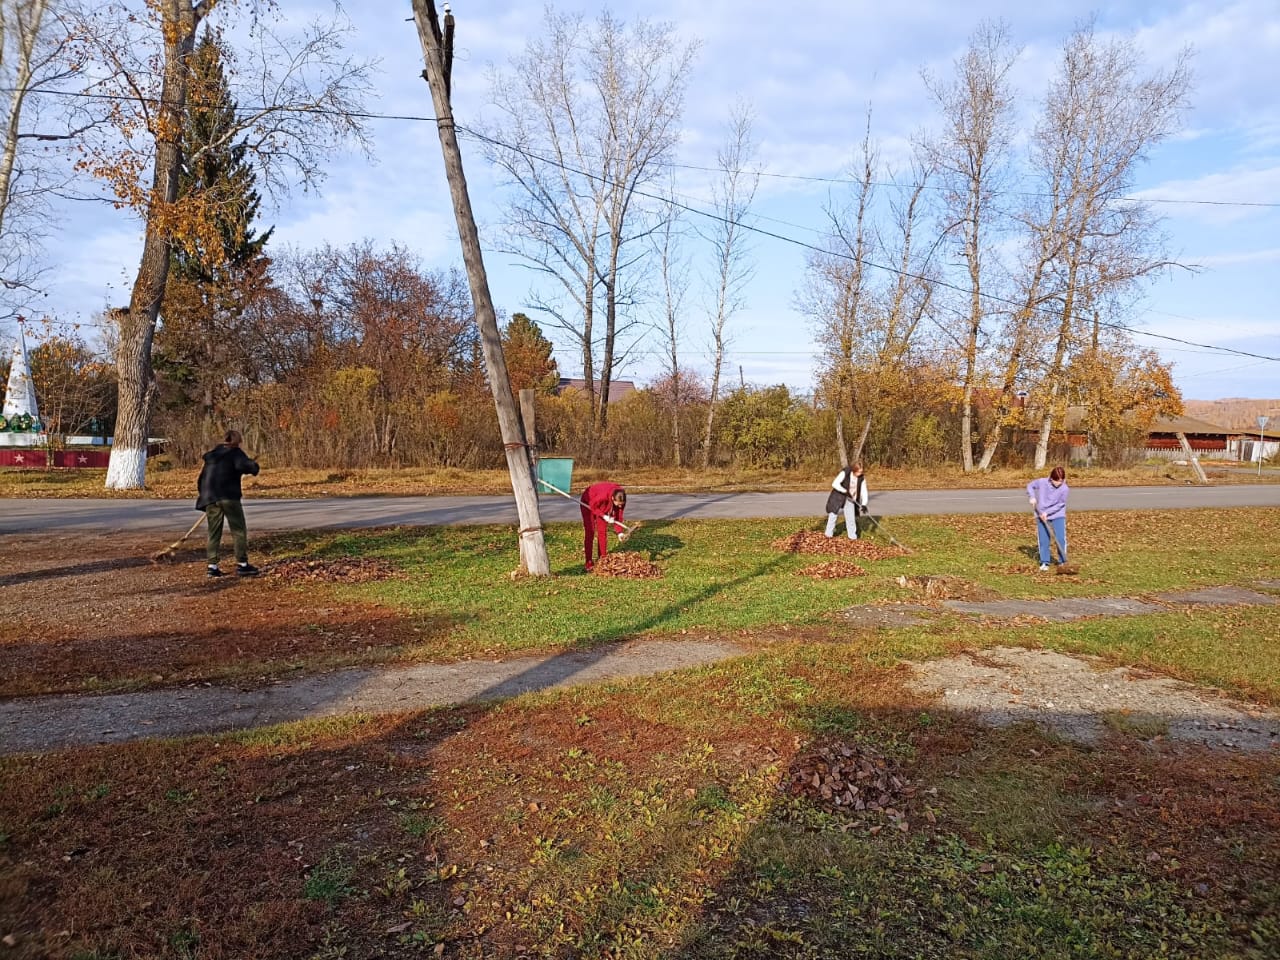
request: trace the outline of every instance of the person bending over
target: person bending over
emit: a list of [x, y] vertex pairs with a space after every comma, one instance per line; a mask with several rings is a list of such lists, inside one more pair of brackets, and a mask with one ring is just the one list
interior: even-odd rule
[[627, 500], [625, 489], [617, 484], [603, 481], [588, 486], [581, 495], [580, 506], [584, 529], [584, 545], [585, 567], [589, 573], [594, 569], [593, 550], [593, 539], [598, 545], [598, 557], [604, 557], [607, 552], [607, 535], [609, 525], [613, 526], [621, 541], [626, 541], [626, 528], [621, 524]]
[[1065, 469], [1061, 466], [1055, 466], [1047, 478], [1038, 478], [1028, 483], [1027, 492], [1030, 502], [1037, 519], [1037, 530], [1040, 571], [1047, 571], [1053, 560], [1049, 532], [1051, 524], [1061, 552], [1060, 563], [1067, 564], [1066, 510], [1069, 491], [1066, 481]]
[[828, 496], [826, 504], [827, 521], [824, 535], [828, 538], [833, 538], [837, 524], [839, 511], [843, 510], [846, 529], [849, 539], [858, 539], [857, 518], [860, 514], [867, 512], [869, 501], [862, 463], [857, 463], [839, 472], [832, 483], [832, 489]]

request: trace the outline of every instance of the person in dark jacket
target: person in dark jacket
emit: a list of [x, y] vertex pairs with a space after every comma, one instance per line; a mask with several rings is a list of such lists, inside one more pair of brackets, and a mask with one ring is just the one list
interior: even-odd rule
[[858, 539], [857, 516], [867, 512], [869, 501], [862, 463], [856, 463], [837, 474], [832, 483], [825, 507], [827, 514], [825, 533], [826, 538], [832, 538], [835, 532], [839, 513], [844, 512], [846, 529], [849, 539]]
[[619, 523], [623, 518], [627, 498], [625, 489], [619, 485], [608, 482], [600, 482], [588, 486], [581, 495], [580, 506], [584, 529], [585, 568], [589, 573], [594, 569], [593, 552], [593, 539], [598, 542], [598, 555], [603, 558], [607, 552], [607, 525], [613, 525], [621, 541], [625, 542], [627, 535], [626, 528]]
[[221, 444], [203, 455], [204, 464], [198, 479], [198, 497], [196, 508], [206, 512], [208, 534], [207, 549], [208, 577], [222, 577], [219, 561], [221, 537], [225, 521], [231, 527], [238, 576], [252, 576], [260, 572], [248, 561], [247, 546], [247, 530], [242, 504], [241, 476], [257, 475], [261, 467], [240, 449], [242, 438], [238, 431], [228, 430]]

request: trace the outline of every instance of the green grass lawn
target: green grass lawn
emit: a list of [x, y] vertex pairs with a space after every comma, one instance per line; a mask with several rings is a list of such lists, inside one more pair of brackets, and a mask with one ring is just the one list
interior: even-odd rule
[[[834, 614], [852, 604], [914, 598], [894, 582], [898, 573], [954, 576], [1003, 596], [1134, 595], [1213, 584], [1251, 585], [1280, 575], [1280, 539], [1274, 510], [1073, 515], [1069, 532], [1080, 579], [1034, 576], [1026, 517], [901, 518], [892, 527], [913, 554], [865, 563], [866, 577], [816, 582], [795, 572], [823, 558], [781, 554], [770, 545], [799, 527], [796, 521], [678, 522], [652, 526], [627, 546], [662, 566], [661, 580], [610, 580], [580, 573], [580, 534], [568, 525], [550, 529], [553, 579], [511, 579], [515, 547], [510, 529], [463, 528], [282, 536], [270, 555], [386, 557], [405, 578], [364, 584], [294, 586], [332, 607], [333, 594], [396, 605], [409, 617], [449, 617], [455, 628], [390, 655], [394, 659], [475, 656], [590, 646], [623, 636], [728, 635], [743, 640], [747, 655], [702, 669], [405, 715], [341, 718], [199, 738], [0, 759], [0, 935], [11, 958], [262, 957], [325, 960], [396, 957], [682, 960], [766, 958], [1151, 958], [1269, 960], [1280, 955], [1280, 750], [1255, 755], [1149, 741], [1160, 730], [1112, 717], [1104, 742], [1078, 746], [1031, 727], [987, 730], [906, 688], [902, 660], [1012, 643], [1098, 655], [1280, 703], [1276, 607], [1200, 608], [1064, 624], [984, 622], [953, 614], [901, 630], [852, 630]], [[892, 810], [852, 812], [823, 800], [815, 757], [868, 756], [895, 791]]]
[[[547, 529], [554, 578], [511, 579], [515, 558], [510, 530], [485, 527], [346, 533], [277, 543], [276, 550], [322, 556], [375, 556], [393, 561], [405, 578], [340, 588], [346, 595], [395, 605], [415, 615], [452, 617], [455, 627], [409, 652], [415, 658], [486, 656], [584, 647], [628, 637], [712, 634], [777, 639], [789, 628], [824, 631], [846, 639], [853, 631], [838, 618], [840, 610], [859, 604], [920, 599], [895, 581], [901, 574], [953, 576], [1002, 597], [1136, 596], [1209, 585], [1249, 585], [1280, 574], [1280, 520], [1272, 510], [1076, 513], [1069, 526], [1071, 559], [1082, 567], [1081, 577], [1037, 576], [1029, 522], [1022, 516], [894, 518], [893, 533], [912, 548], [910, 555], [861, 563], [866, 576], [819, 581], [796, 574], [827, 557], [782, 553], [772, 543], [805, 525], [794, 520], [688, 521], [654, 523], [623, 547], [657, 563], [664, 576], [651, 580], [601, 578], [582, 571], [580, 527], [554, 524]], [[1268, 690], [1264, 677], [1246, 667], [1274, 636], [1265, 614], [1243, 615], [1239, 632], [1211, 626], [1237, 622], [1216, 612], [1205, 617], [1138, 618], [1161, 626], [1134, 627], [1134, 637], [1124, 641], [1126, 653], [1216, 682], [1231, 674], [1251, 689]], [[1065, 631], [1082, 650], [1105, 654], [1105, 645], [1090, 644], [1088, 624]], [[919, 649], [921, 641], [906, 636], [873, 640], [894, 652]], [[963, 620], [941, 624], [928, 636], [967, 635]], [[1182, 643], [1185, 627], [1204, 622], [1192, 645]], [[1043, 642], [1057, 630], [1024, 631], [1030, 642]]]

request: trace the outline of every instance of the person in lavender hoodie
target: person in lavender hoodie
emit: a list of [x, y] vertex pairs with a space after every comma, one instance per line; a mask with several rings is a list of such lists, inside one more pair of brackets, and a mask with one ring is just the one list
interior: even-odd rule
[[1028, 484], [1027, 491], [1030, 503], [1037, 516], [1037, 528], [1040, 570], [1047, 571], [1053, 559], [1049, 536], [1050, 524], [1062, 552], [1061, 563], [1067, 563], [1066, 508], [1069, 491], [1064, 468], [1056, 465], [1047, 478], [1039, 478]]

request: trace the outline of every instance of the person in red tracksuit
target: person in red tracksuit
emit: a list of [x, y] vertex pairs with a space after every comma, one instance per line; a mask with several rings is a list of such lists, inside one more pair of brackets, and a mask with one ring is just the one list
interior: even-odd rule
[[580, 505], [584, 529], [584, 544], [585, 566], [588, 572], [593, 571], [593, 536], [598, 542], [598, 554], [601, 558], [607, 554], [607, 528], [611, 523], [624, 542], [626, 538], [626, 528], [619, 523], [623, 518], [627, 497], [624, 488], [617, 484], [609, 482], [598, 482], [587, 487], [581, 495]]

